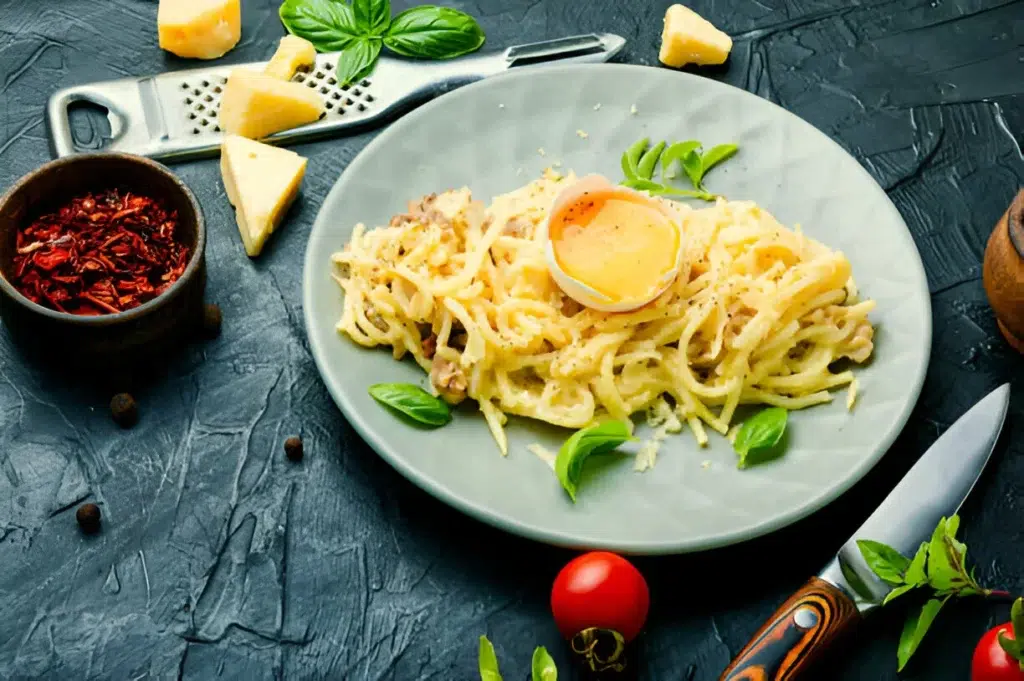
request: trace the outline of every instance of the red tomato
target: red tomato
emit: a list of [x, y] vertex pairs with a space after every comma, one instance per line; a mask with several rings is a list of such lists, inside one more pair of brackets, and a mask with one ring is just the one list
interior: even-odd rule
[[1005, 623], [990, 630], [982, 637], [975, 649], [972, 661], [972, 668], [971, 681], [1024, 681], [1024, 674], [1021, 670], [1018, 661], [1009, 655], [999, 644], [998, 637], [1001, 632], [1005, 632], [1008, 637], [1014, 638], [1014, 631], [1011, 623]]
[[649, 591], [645, 579], [637, 569], [624, 558], [614, 553], [599, 551], [580, 555], [564, 566], [555, 579], [551, 595], [551, 607], [559, 631], [567, 640], [586, 628], [595, 627], [616, 630], [628, 642], [639, 634], [645, 622], [649, 607]]

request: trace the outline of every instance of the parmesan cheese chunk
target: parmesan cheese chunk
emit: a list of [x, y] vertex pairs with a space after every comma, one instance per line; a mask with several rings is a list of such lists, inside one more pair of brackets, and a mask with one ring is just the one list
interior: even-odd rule
[[159, 47], [183, 58], [214, 59], [221, 57], [236, 46], [241, 36], [241, 15], [240, 0], [160, 0], [157, 15]]
[[679, 68], [688, 64], [705, 65], [721, 64], [725, 62], [732, 48], [732, 39], [694, 11], [681, 4], [674, 4], [666, 11], [659, 60], [669, 67]]
[[232, 71], [224, 88], [220, 110], [218, 115], [220, 126], [225, 132], [257, 140], [278, 132], [316, 121], [324, 111], [324, 103], [318, 92], [299, 83], [285, 81], [247, 68], [237, 68]]
[[307, 166], [307, 159], [289, 150], [229, 134], [224, 137], [221, 152], [221, 172], [228, 200], [235, 207], [237, 224], [247, 253], [251, 258], [259, 255], [267, 239], [277, 228], [288, 209], [296, 198]]
[[276, 51], [263, 71], [266, 75], [285, 81], [290, 80], [300, 68], [310, 67], [315, 63], [316, 55], [316, 50], [312, 43], [302, 38], [292, 35], [288, 35], [282, 38]]

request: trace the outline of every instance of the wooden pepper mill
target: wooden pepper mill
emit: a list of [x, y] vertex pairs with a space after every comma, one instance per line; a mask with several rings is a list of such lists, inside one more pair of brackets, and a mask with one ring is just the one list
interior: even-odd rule
[[991, 235], [986, 248], [983, 267], [983, 283], [991, 306], [996, 316], [999, 328], [1010, 344], [1020, 352], [1024, 353], [1024, 188], [1021, 188], [1006, 212], [997, 224]]

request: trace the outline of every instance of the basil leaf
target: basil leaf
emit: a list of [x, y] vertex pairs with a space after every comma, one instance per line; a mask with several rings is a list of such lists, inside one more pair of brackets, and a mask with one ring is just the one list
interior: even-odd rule
[[623, 163], [625, 172], [625, 166], [629, 167], [630, 171], [626, 173], [628, 178], [638, 178], [637, 170], [640, 158], [647, 147], [649, 143], [649, 138], [644, 138], [634, 143], [625, 153]]
[[882, 605], [887, 604], [896, 598], [918, 587], [917, 585], [911, 584], [905, 584], [894, 589], [887, 594], [883, 600]]
[[662, 175], [664, 180], [674, 179], [676, 176], [673, 166], [676, 162], [679, 162], [693, 151], [698, 150], [701, 146], [701, 142], [694, 140], [675, 143], [668, 147], [662, 157]]
[[926, 572], [926, 568], [929, 548], [929, 543], [926, 542], [921, 544], [905, 573], [905, 583], [916, 586], [926, 584], [928, 580]]
[[942, 600], [930, 599], [918, 612], [912, 612], [906, 621], [900, 640], [898, 650], [898, 671], [902, 671], [911, 657], [916, 651], [931, 625], [947, 599]]
[[463, 12], [449, 8], [429, 5], [423, 5], [406, 10], [394, 17], [384, 37], [385, 45], [393, 52], [408, 57], [430, 59], [445, 59], [457, 57], [477, 50], [485, 43], [485, 34], [473, 17]]
[[622, 444], [633, 439], [626, 424], [618, 421], [610, 421], [579, 430], [566, 440], [563, 444], [556, 459], [555, 468], [556, 476], [575, 504], [577, 488], [586, 458], [594, 454], [602, 454], [612, 451]]
[[502, 681], [496, 656], [493, 646], [486, 636], [481, 635], [479, 642], [478, 664], [481, 681]]
[[345, 84], [362, 79], [371, 73], [381, 50], [381, 42], [379, 38], [361, 37], [355, 40], [340, 53], [335, 69], [337, 79], [341, 84]]
[[356, 24], [364, 35], [380, 36], [386, 32], [391, 20], [391, 13], [390, 0], [352, 0], [352, 9]]
[[952, 589], [967, 585], [967, 581], [961, 575], [961, 569], [955, 564], [956, 559], [951, 556], [951, 551], [947, 544], [947, 519], [942, 517], [934, 532], [929, 547], [927, 570], [930, 585], [936, 590], [941, 591]]
[[627, 152], [624, 152], [620, 160], [620, 163], [623, 174], [627, 180], [633, 180], [637, 179], [635, 167], [630, 165], [630, 160]]
[[655, 168], [665, 148], [666, 144], [663, 140], [644, 153], [637, 164], [637, 176], [642, 179], [650, 180], [653, 176]]
[[447, 424], [451, 419], [450, 407], [444, 400], [431, 394], [414, 384], [391, 383], [373, 384], [369, 389], [369, 394], [379, 402], [396, 410], [423, 424], [438, 427]]
[[635, 177], [635, 178], [624, 181], [620, 184], [629, 188], [636, 189], [642, 191], [656, 191], [664, 189], [666, 188], [652, 180]]
[[898, 586], [905, 583], [904, 575], [910, 564], [910, 560], [891, 547], [881, 543], [869, 540], [858, 540], [856, 543], [869, 567], [877, 576], [891, 585]]
[[532, 660], [532, 681], [557, 681], [557, 668], [551, 656], [543, 646], [540, 646], [535, 649]]
[[696, 151], [692, 150], [680, 159], [684, 170], [695, 188], [702, 189], [703, 163], [701, 157]]
[[722, 144], [714, 147], [702, 156], [702, 177], [714, 167], [734, 155], [738, 150], [737, 144]]
[[342, 51], [362, 35], [357, 25], [353, 10], [348, 4], [334, 0], [284, 0], [279, 9], [279, 16], [286, 29], [292, 34], [310, 41], [321, 52]]
[[789, 413], [781, 407], [771, 407], [761, 411], [744, 422], [737, 434], [734, 444], [734, 449], [739, 455], [738, 467], [742, 469], [748, 467], [752, 455], [758, 458], [762, 455], [767, 455], [779, 444], [785, 431]]

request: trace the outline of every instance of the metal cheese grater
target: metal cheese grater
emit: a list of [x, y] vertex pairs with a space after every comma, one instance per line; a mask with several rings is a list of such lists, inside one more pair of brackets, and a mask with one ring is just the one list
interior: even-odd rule
[[[341, 86], [333, 76], [338, 53], [318, 54], [314, 67], [292, 78], [322, 94], [326, 111], [318, 121], [269, 136], [266, 142], [283, 145], [371, 126], [418, 103], [465, 84], [513, 69], [538, 67], [553, 61], [564, 63], [597, 63], [607, 61], [617, 54], [626, 43], [622, 37], [607, 33], [582, 35], [516, 46], [495, 54], [482, 54], [446, 61], [426, 62], [381, 56], [370, 78]], [[56, 92], [47, 103], [47, 120], [55, 157], [63, 157], [85, 150], [77, 148], [71, 129], [68, 107], [75, 102], [88, 102], [106, 109], [111, 128], [111, 141], [102, 149], [141, 155], [168, 162], [218, 155], [222, 136], [217, 116], [222, 91], [230, 72], [236, 68], [263, 69], [265, 62], [177, 71], [149, 77], [120, 79], [71, 87]]]

